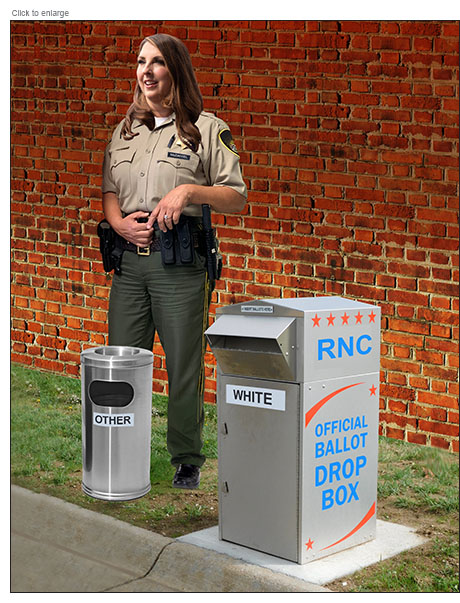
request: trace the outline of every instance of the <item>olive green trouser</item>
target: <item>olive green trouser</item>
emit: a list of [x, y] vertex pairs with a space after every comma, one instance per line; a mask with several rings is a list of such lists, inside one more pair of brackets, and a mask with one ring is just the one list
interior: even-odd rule
[[152, 350], [155, 333], [157, 331], [165, 354], [169, 386], [167, 445], [173, 466], [185, 463], [201, 466], [206, 459], [201, 451], [202, 445], [204, 373], [204, 354], [205, 346], [204, 331], [207, 325], [210, 296], [208, 276], [205, 267], [205, 260], [197, 252], [194, 264], [189, 266], [162, 266], [160, 252], [153, 252], [148, 256], [141, 256], [126, 250], [122, 257], [121, 275], [113, 275], [109, 306], [109, 345], [138, 347]]

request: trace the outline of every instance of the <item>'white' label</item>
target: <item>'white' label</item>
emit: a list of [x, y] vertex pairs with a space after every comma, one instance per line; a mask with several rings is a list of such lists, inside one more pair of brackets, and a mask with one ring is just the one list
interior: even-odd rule
[[282, 390], [275, 390], [226, 384], [226, 403], [275, 410], [285, 411], [286, 392]]
[[93, 412], [93, 424], [98, 426], [107, 427], [130, 427], [134, 426], [134, 413], [119, 414], [115, 414], [99, 413]]

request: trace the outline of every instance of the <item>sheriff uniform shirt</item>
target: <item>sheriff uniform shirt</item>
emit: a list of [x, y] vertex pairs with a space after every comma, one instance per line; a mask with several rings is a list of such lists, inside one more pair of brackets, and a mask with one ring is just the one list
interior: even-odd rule
[[[125, 140], [119, 135], [123, 122], [118, 125], [105, 152], [103, 170], [103, 193], [112, 192], [117, 195], [121, 211], [127, 214], [137, 211], [151, 212], [165, 195], [174, 188], [182, 184], [193, 184], [209, 186], [228, 186], [247, 198], [247, 188], [242, 178], [238, 153], [234, 144], [227, 124], [212, 114], [202, 112], [196, 123], [203, 139], [196, 153], [181, 141], [176, 130], [174, 114], [152, 130], [137, 120], [133, 124], [132, 131], [138, 135], [130, 140]], [[201, 216], [201, 206], [189, 205], [184, 210], [184, 214], [192, 216]]]

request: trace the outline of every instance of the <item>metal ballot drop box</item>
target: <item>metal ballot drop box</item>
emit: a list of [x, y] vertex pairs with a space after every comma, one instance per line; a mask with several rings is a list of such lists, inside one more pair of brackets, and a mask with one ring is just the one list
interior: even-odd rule
[[376, 530], [380, 340], [380, 307], [338, 297], [256, 300], [218, 309], [216, 320], [205, 332], [217, 362], [218, 449], [219, 459], [219, 538], [301, 564], [374, 539]]

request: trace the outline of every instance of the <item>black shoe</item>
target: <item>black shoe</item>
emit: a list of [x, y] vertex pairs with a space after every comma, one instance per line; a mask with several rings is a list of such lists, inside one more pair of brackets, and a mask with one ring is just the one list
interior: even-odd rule
[[194, 489], [198, 488], [200, 481], [200, 467], [189, 464], [180, 464], [177, 468], [172, 484], [172, 486], [176, 488], [187, 489]]

